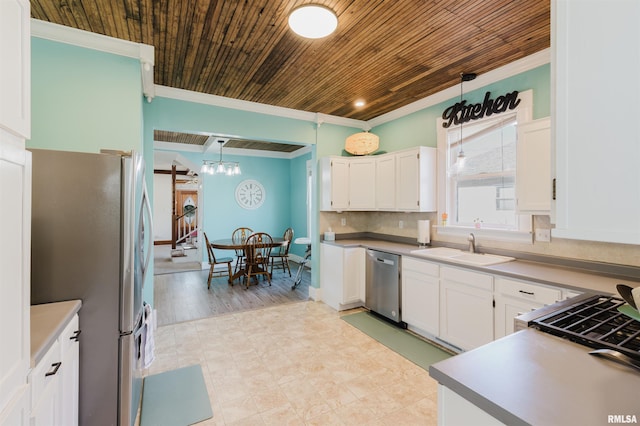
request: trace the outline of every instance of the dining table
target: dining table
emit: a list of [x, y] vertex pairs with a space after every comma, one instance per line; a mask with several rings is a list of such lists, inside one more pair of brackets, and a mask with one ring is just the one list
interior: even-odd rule
[[[220, 239], [214, 240], [210, 242], [210, 246], [214, 249], [225, 250], [243, 250], [245, 253], [247, 245], [246, 242], [239, 242], [235, 241], [231, 238], [226, 238], [224, 239]], [[284, 246], [290, 243], [281, 237], [272, 237], [273, 243], [266, 245], [273, 248]], [[246, 267], [242, 266], [233, 275], [229, 277], [229, 284], [246, 274]], [[264, 246], [266, 243], [260, 243]]]

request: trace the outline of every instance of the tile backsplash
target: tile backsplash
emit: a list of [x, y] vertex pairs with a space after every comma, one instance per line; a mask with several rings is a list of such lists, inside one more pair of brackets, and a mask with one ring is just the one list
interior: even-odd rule
[[[479, 241], [480, 247], [510, 250], [528, 253], [634, 266], [640, 266], [640, 245], [631, 245], [597, 242], [552, 238], [550, 242], [540, 242], [536, 241], [532, 244], [495, 241], [490, 241], [483, 238]], [[435, 213], [360, 212], [320, 212], [320, 232], [322, 233], [330, 228], [337, 234], [348, 233], [367, 232], [413, 238], [417, 238], [417, 221], [423, 219], [430, 220], [432, 226], [438, 224]], [[466, 244], [466, 237], [439, 234], [432, 228], [431, 235], [432, 242], [436, 242]], [[534, 228], [551, 228], [549, 216], [534, 216]]]

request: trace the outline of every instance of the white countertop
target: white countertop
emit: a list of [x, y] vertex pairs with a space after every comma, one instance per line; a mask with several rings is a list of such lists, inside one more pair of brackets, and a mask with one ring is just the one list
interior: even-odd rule
[[31, 322], [31, 334], [30, 338], [31, 344], [31, 367], [34, 367], [42, 357], [43, 357], [69, 321], [80, 309], [82, 304], [80, 300], [65, 301], [30, 306]]

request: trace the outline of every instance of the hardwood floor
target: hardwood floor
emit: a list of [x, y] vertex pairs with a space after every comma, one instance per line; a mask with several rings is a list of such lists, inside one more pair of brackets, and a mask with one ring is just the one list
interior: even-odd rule
[[161, 326], [210, 317], [218, 315], [255, 309], [307, 300], [310, 280], [310, 270], [305, 268], [301, 282], [295, 290], [291, 290], [299, 264], [294, 262], [290, 262], [293, 277], [279, 270], [274, 270], [271, 287], [266, 280], [260, 279], [257, 285], [252, 285], [247, 289], [237, 281], [232, 286], [228, 284], [226, 276], [212, 278], [211, 288], [207, 289], [208, 270], [173, 273], [154, 276], [154, 307], [157, 313], [157, 325]]

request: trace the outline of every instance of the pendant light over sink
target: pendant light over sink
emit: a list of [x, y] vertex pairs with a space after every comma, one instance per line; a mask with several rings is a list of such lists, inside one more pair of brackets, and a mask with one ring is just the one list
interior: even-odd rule
[[334, 11], [324, 6], [315, 4], [307, 4], [296, 8], [290, 13], [288, 21], [290, 28], [297, 34], [303, 37], [313, 39], [317, 39], [325, 37], [334, 32], [337, 27], [337, 17]]
[[463, 150], [463, 133], [462, 133], [464, 117], [463, 98], [463, 81], [472, 81], [477, 77], [477, 73], [464, 73], [464, 72], [460, 74], [460, 97], [459, 108], [460, 116], [459, 114], [460, 129], [459, 152], [457, 157], [456, 166], [456, 170], [459, 171], [463, 169], [465, 164], [466, 157]]

